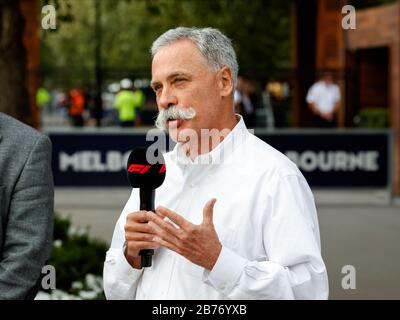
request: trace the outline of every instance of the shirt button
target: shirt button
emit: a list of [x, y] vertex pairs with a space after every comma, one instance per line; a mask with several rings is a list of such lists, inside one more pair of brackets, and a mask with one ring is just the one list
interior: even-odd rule
[[219, 286], [220, 289], [223, 290], [226, 288], [225, 283], [221, 283]]
[[196, 185], [193, 183], [192, 183], [190, 184], [190, 188], [192, 188]]

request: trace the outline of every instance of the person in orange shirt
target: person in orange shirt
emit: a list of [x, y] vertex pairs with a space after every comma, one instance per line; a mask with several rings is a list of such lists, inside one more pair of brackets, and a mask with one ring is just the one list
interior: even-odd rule
[[69, 97], [68, 114], [70, 118], [71, 122], [71, 125], [75, 127], [81, 127], [84, 125], [83, 112], [84, 112], [85, 100], [83, 93], [78, 89], [72, 89], [69, 93]]

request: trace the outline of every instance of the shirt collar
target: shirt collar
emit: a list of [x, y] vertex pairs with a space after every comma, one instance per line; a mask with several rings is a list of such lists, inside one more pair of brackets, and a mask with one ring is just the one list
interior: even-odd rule
[[174, 148], [172, 152], [172, 160], [182, 167], [189, 165], [202, 165], [219, 164], [223, 162], [232, 154], [234, 149], [243, 142], [249, 133], [242, 116], [238, 114], [235, 115], [239, 121], [232, 130], [215, 148], [208, 153], [199, 155], [193, 161], [187, 156], [186, 151], [185, 145], [181, 143], [177, 143]]

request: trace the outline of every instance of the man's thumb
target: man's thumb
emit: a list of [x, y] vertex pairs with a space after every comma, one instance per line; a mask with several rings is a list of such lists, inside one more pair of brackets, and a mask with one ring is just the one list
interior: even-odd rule
[[213, 222], [213, 211], [214, 205], [217, 200], [214, 198], [212, 199], [210, 199], [206, 204], [203, 210], [203, 222], [208, 224], [212, 224]]

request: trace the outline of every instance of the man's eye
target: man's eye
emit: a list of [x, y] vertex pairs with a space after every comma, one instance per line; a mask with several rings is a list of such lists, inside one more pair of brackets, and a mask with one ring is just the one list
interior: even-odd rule
[[185, 81], [186, 81], [186, 79], [180, 78], [176, 78], [174, 81], [174, 83], [181, 83]]

